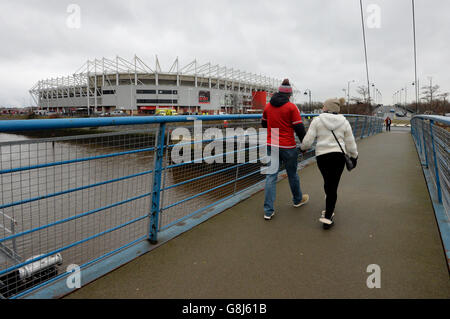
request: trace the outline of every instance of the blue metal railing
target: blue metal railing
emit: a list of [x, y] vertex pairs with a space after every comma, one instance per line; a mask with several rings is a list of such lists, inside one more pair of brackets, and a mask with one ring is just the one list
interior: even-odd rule
[[450, 270], [450, 118], [442, 116], [423, 115], [413, 116], [411, 123], [411, 131], [417, 150], [420, 159], [430, 195], [444, 248], [447, 258], [449, 270]]
[[[0, 121], [0, 132], [22, 132], [47, 130], [83, 128], [99, 128], [110, 130], [115, 133], [102, 131], [92, 134], [42, 139], [36, 138], [15, 142], [0, 142], [1, 159], [0, 174], [1, 190], [0, 213], [0, 226], [5, 227], [5, 216], [11, 216], [18, 223], [13, 233], [0, 230], [0, 258], [2, 250], [30, 258], [18, 261], [4, 256], [0, 261], [0, 297], [20, 298], [70, 274], [65, 272], [58, 274], [58, 269], [69, 264], [77, 264], [83, 269], [147, 238], [153, 244], [158, 243], [158, 234], [215, 205], [236, 196], [262, 182], [265, 178], [260, 173], [261, 164], [245, 159], [245, 153], [261, 148], [249, 145], [209, 156], [202, 156], [201, 161], [188, 161], [181, 163], [173, 163], [171, 153], [176, 145], [194, 146], [200, 144], [201, 148], [212, 139], [193, 140], [175, 143], [170, 133], [181, 123], [191, 131], [193, 122], [198, 120], [211, 123], [203, 128], [216, 127], [225, 130], [229, 127], [259, 128], [261, 115], [222, 115], [211, 116], [137, 117]], [[355, 137], [362, 138], [382, 132], [382, 118], [353, 115], [348, 115]], [[223, 157], [232, 154], [238, 156], [244, 152], [244, 162], [235, 164], [215, 162], [211, 164], [202, 163], [207, 159]], [[36, 265], [56, 256], [60, 264], [45, 268]], [[219, 139], [226, 143], [237, 141], [241, 135]], [[307, 126], [315, 114], [304, 114], [305, 123]], [[311, 158], [315, 153], [311, 151], [299, 159]]]
[[433, 188], [436, 193], [438, 202], [444, 205], [447, 213], [450, 211], [450, 157], [449, 153], [450, 147], [450, 118], [442, 116], [420, 115], [412, 117], [411, 124], [411, 131], [423, 166], [429, 170], [433, 183]]

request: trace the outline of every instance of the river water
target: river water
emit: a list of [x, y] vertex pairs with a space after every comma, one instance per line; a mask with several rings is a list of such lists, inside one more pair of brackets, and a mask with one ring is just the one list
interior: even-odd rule
[[[155, 128], [146, 131], [138, 130], [124, 133], [112, 132], [74, 137], [40, 138], [0, 133], [0, 149], [1, 155], [0, 172], [0, 206], [21, 202], [16, 205], [0, 208], [0, 224], [10, 229], [8, 215], [16, 220], [15, 233], [25, 232], [37, 227], [43, 228], [21, 236], [14, 240], [8, 240], [2, 243], [12, 249], [14, 243], [21, 260], [63, 248], [61, 254], [65, 265], [74, 264], [81, 265], [121, 246], [147, 235], [149, 227], [148, 217], [74, 246], [73, 244], [143, 216], [150, 214], [153, 177], [154, 151], [148, 149], [155, 146]], [[164, 228], [176, 223], [179, 219], [264, 179], [263, 175], [259, 174], [259, 164], [249, 164], [238, 166], [234, 164], [208, 164], [200, 163], [167, 169], [162, 172], [162, 188], [169, 188], [161, 193], [160, 227]], [[131, 175], [136, 176], [107, 184], [81, 189], [86, 186], [126, 177]], [[0, 270], [13, 266], [14, 260], [0, 260]], [[85, 216], [47, 227], [47, 225], [85, 213]], [[164, 152], [164, 167], [171, 165], [170, 152]], [[0, 239], [12, 234], [0, 227]], [[65, 162], [65, 164], [42, 167], [43, 164]], [[112, 153], [128, 153], [119, 156], [101, 157]], [[87, 157], [97, 159], [86, 161], [76, 161]], [[14, 171], [9, 170], [25, 167], [30, 169]], [[79, 189], [69, 193], [63, 193], [72, 189]], [[221, 169], [221, 174], [212, 174]], [[182, 183], [176, 187], [169, 187]], [[175, 206], [171, 205], [183, 201]]]

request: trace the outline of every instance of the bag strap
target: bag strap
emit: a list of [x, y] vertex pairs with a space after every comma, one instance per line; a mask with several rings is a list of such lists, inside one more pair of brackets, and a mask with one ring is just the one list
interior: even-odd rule
[[336, 140], [336, 141], [339, 146], [341, 150], [344, 155], [346, 154], [343, 149], [335, 134], [333, 130], [331, 130], [331, 131], [333, 135]]
[[[343, 149], [336, 136], [333, 130], [330, 130], [332, 133], [336, 141], [339, 146], [339, 147], [344, 155], [346, 155], [346, 154]], [[321, 118], [319, 117], [318, 117], [319, 119]]]

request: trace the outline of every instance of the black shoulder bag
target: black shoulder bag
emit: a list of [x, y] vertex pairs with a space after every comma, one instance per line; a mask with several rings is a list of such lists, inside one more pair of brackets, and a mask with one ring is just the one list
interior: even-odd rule
[[357, 163], [357, 158], [353, 158], [348, 156], [344, 151], [332, 129], [331, 131], [339, 146], [344, 156], [346, 165], [348, 171], [350, 171], [356, 167]]

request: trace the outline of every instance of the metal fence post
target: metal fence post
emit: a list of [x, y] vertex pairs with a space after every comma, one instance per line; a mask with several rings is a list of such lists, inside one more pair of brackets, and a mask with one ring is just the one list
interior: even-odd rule
[[422, 154], [422, 147], [420, 142], [419, 133], [416, 120], [412, 119], [411, 122], [411, 130], [416, 146], [417, 147], [420, 158], [421, 158]]
[[416, 140], [419, 145], [420, 153], [420, 154], [423, 158], [423, 145], [422, 141], [420, 137], [420, 131], [418, 125], [418, 121], [417, 119], [414, 123], [415, 126]]
[[363, 125], [360, 138], [363, 139], [364, 137], [364, 131], [366, 128], [367, 122], [367, 118], [365, 115], [365, 118], [364, 125]]
[[161, 123], [158, 130], [157, 139], [157, 147], [155, 150], [154, 168], [153, 179], [152, 197], [151, 208], [150, 223], [149, 236], [149, 240], [151, 244], [157, 244], [157, 237], [159, 221], [160, 203], [161, 181], [162, 177], [163, 163], [165, 136], [166, 123]]
[[358, 117], [356, 117], [355, 125], [353, 131], [353, 132], [354, 137], [357, 131], [358, 121]]
[[432, 120], [430, 120], [430, 132], [432, 147], [434, 164], [435, 168], [435, 177], [437, 190], [439, 203], [442, 203], [442, 195], [441, 188], [440, 184], [439, 171], [436, 153], [435, 146], [434, 138], [433, 133], [433, 127], [434, 121]]
[[425, 167], [428, 168], [428, 157], [425, 138], [424, 121], [422, 118], [422, 139], [425, 158]]

